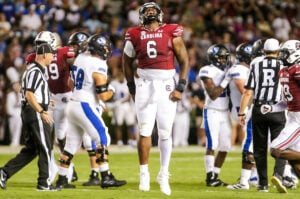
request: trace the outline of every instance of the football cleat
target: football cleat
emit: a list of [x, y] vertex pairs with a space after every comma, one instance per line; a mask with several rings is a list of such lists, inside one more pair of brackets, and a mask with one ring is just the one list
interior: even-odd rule
[[0, 186], [2, 189], [6, 189], [6, 187], [7, 175], [3, 169], [0, 169]]
[[56, 188], [62, 189], [65, 188], [63, 189], [68, 188], [66, 189], [71, 188], [69, 189], [75, 188], [75, 185], [71, 184], [68, 183], [68, 180], [66, 176], [63, 176], [59, 175], [59, 177], [57, 181], [56, 182]]
[[236, 190], [249, 190], [250, 186], [249, 188], [249, 184], [246, 185], [238, 183], [237, 184], [229, 185], [228, 184], [227, 189]]
[[228, 184], [219, 179], [210, 179], [212, 180], [208, 180], [206, 183], [207, 186], [212, 187], [224, 186], [228, 186]]
[[275, 185], [276, 188], [279, 193], [288, 193], [288, 192], [285, 186], [284, 187], [281, 181], [278, 177], [274, 176], [272, 176], [271, 181], [273, 185]]
[[125, 185], [127, 182], [124, 180], [117, 180], [112, 174], [111, 172], [110, 174], [105, 176], [101, 179], [101, 184], [99, 185], [103, 188], [113, 187], [117, 187]]
[[149, 191], [150, 189], [150, 176], [149, 172], [141, 172], [140, 175], [140, 179], [139, 190], [142, 191]]
[[288, 176], [284, 176], [282, 180], [282, 182], [283, 186], [284, 186], [289, 189], [296, 189], [297, 187], [296, 183], [294, 182], [292, 178]]
[[157, 177], [157, 182], [159, 183], [161, 192], [165, 194], [166, 195], [171, 195], [171, 189], [169, 183], [169, 178], [170, 174], [168, 173], [164, 173], [160, 172]]
[[47, 186], [46, 187], [41, 185], [37, 185], [37, 186], [36, 190], [39, 191], [60, 191], [61, 189], [57, 187], [51, 186], [53, 185]]
[[83, 186], [98, 186], [102, 183], [101, 182], [98, 176], [98, 172], [94, 171], [92, 171], [90, 175], [89, 181], [88, 181], [84, 183], [83, 182]]
[[76, 170], [75, 172], [75, 168], [73, 165], [73, 171], [71, 180], [72, 182], [77, 181], [78, 181], [78, 176]]

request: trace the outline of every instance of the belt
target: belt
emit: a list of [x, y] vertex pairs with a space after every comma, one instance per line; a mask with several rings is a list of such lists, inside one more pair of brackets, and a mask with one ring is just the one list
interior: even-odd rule
[[254, 105], [256, 106], [260, 106], [264, 104], [273, 105], [277, 103], [277, 101], [270, 101], [258, 100], [254, 100]]

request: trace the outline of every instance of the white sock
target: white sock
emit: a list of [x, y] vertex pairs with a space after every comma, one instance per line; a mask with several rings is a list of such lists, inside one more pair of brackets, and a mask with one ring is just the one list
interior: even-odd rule
[[283, 176], [286, 176], [291, 177], [292, 175], [291, 168], [290, 164], [286, 164], [284, 170]]
[[242, 169], [241, 171], [240, 184], [247, 185], [251, 175], [251, 170], [246, 169]]
[[256, 167], [252, 167], [251, 171], [251, 175], [250, 178], [257, 177], [258, 178], [257, 168]]
[[67, 176], [69, 171], [69, 168], [65, 168], [65, 167], [58, 166], [58, 174], [62, 176]]
[[140, 173], [148, 173], [149, 172], [148, 169], [148, 164], [144, 164], [146, 165], [140, 165]]
[[100, 170], [100, 168], [93, 168], [90, 170], [97, 172], [97, 174]]
[[109, 164], [101, 164], [99, 167], [100, 172], [108, 171], [109, 169]]
[[160, 151], [160, 156], [161, 168], [162, 170], [166, 170], [168, 171], [170, 161], [171, 157], [172, 149], [172, 139], [170, 138], [168, 139], [164, 139], [166, 140], [159, 139], [158, 144]]
[[205, 165], [206, 173], [213, 172], [214, 170], [214, 165], [215, 159], [213, 155], [205, 155]]
[[219, 174], [221, 172], [221, 168], [216, 167], [215, 166], [213, 170], [215, 174]]

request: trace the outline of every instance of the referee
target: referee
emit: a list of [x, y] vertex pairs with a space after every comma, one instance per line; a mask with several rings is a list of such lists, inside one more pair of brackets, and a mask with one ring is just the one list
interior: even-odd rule
[[52, 134], [53, 126], [53, 121], [48, 113], [49, 97], [49, 91], [47, 81], [45, 75], [45, 68], [52, 62], [54, 51], [46, 42], [36, 47], [36, 58], [34, 62], [28, 66], [22, 78], [22, 110], [21, 114], [25, 135], [25, 145], [17, 155], [16, 157], [8, 161], [0, 170], [0, 185], [2, 189], [6, 189], [6, 181], [30, 162], [38, 155], [38, 170], [39, 168], [37, 183], [37, 190], [44, 191], [48, 191], [57, 190], [50, 185], [49, 174], [50, 176], [49, 167], [51, 156], [51, 152], [53, 144]]
[[[281, 67], [281, 62], [277, 60], [279, 49], [279, 41], [272, 38], [266, 40], [264, 46], [264, 58], [258, 61], [251, 63], [251, 68], [249, 76], [245, 86], [245, 90], [242, 97], [238, 117], [239, 115], [239, 121], [241, 125], [245, 125], [245, 113], [247, 105], [253, 100], [252, 120], [253, 134], [253, 147], [255, 160], [259, 177], [259, 182], [258, 191], [263, 192], [268, 192], [267, 160], [268, 144], [268, 135], [270, 131], [271, 141], [277, 137], [285, 125], [286, 120], [284, 112], [271, 113], [263, 115], [260, 111], [260, 106], [263, 104], [274, 104], [280, 100], [281, 96], [281, 88], [279, 81], [278, 73]], [[281, 179], [286, 161], [281, 159], [275, 159], [274, 176]]]

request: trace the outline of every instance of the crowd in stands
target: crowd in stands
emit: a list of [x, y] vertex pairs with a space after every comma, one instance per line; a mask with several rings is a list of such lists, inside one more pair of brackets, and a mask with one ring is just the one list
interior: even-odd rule
[[[144, 0], [22, 0], [0, 0], [0, 144], [5, 138], [6, 121], [9, 116], [6, 110], [6, 97], [16, 80], [7, 72], [11, 66], [18, 72], [20, 77], [26, 66], [25, 59], [26, 55], [33, 51], [33, 41], [38, 32], [45, 30], [58, 33], [62, 41], [62, 45], [66, 45], [67, 39], [73, 32], [84, 31], [89, 34], [101, 33], [105, 36], [109, 36], [113, 44], [113, 54], [109, 61], [109, 66], [113, 79], [121, 68], [121, 59], [124, 35], [128, 28], [139, 24], [139, 6], [148, 1]], [[243, 42], [253, 42], [260, 38], [268, 38], [273, 37], [281, 41], [300, 38], [300, 1], [296, 0], [157, 0], [164, 13], [164, 21], [168, 23], [178, 23], [184, 27], [184, 38], [188, 50], [191, 68], [189, 78], [189, 82], [196, 82], [196, 77], [201, 66], [206, 65], [206, 52], [209, 46], [216, 43], [224, 44], [233, 53], [237, 45]]]

